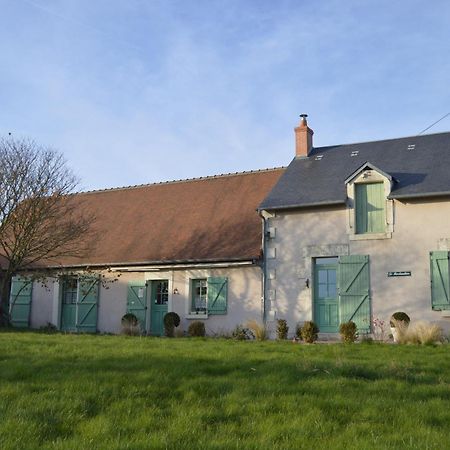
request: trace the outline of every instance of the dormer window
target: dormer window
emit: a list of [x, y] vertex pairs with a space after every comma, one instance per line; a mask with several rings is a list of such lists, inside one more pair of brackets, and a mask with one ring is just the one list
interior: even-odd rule
[[385, 233], [386, 229], [386, 202], [384, 186], [384, 182], [377, 182], [375, 183], [359, 183], [355, 184], [355, 199], [354, 203], [355, 207], [355, 234]]
[[370, 163], [365, 163], [346, 180], [349, 213], [347, 226], [350, 240], [375, 239], [380, 239], [391, 238], [393, 229], [393, 209], [392, 200], [388, 199], [391, 189], [393, 181], [391, 176], [378, 169]]

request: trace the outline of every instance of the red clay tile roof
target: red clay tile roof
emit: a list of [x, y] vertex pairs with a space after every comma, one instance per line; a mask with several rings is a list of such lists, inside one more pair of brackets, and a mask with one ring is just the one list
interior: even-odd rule
[[88, 256], [82, 259], [67, 258], [57, 262], [63, 265], [105, 265], [186, 262], [195, 261], [219, 261], [250, 260], [259, 257], [261, 248], [261, 221], [256, 209], [278, 180], [285, 168], [278, 168], [252, 172], [247, 172], [188, 180], [113, 189], [76, 194], [85, 208], [96, 215], [95, 228], [97, 232], [96, 244]]

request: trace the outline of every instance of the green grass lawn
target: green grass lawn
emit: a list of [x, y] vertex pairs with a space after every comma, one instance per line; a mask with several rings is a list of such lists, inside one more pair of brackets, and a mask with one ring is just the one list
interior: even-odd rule
[[55, 335], [0, 332], [0, 449], [67, 448], [75, 449], [216, 448], [308, 448], [356, 448], [361, 449], [386, 448], [449, 449], [450, 411], [450, 346], [428, 347], [381, 345], [295, 345], [290, 342], [239, 342], [223, 340], [139, 338], [117, 336]]

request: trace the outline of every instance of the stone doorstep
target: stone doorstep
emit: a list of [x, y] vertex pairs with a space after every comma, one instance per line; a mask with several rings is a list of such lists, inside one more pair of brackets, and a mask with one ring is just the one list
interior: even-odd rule
[[339, 342], [341, 341], [340, 334], [338, 333], [320, 333], [319, 331], [318, 337], [318, 341], [316, 342], [323, 343], [332, 343]]

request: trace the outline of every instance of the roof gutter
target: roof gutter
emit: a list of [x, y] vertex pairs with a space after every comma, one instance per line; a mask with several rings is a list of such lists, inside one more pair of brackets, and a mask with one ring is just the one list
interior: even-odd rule
[[388, 198], [391, 199], [408, 199], [432, 197], [441, 197], [450, 196], [450, 191], [446, 191], [442, 192], [421, 193], [413, 194], [400, 194], [396, 195], [394, 194], [389, 196]]
[[81, 269], [85, 268], [98, 269], [106, 268], [113, 269], [143, 269], [141, 268], [160, 270], [164, 269], [169, 270], [174, 268], [197, 267], [201, 266], [208, 267], [226, 267], [244, 265], [256, 265], [258, 261], [258, 258], [240, 258], [224, 260], [225, 259], [196, 260], [192, 260], [165, 262], [160, 261], [148, 262], [144, 261], [140, 262], [129, 262], [119, 263], [115, 262], [111, 263], [98, 263], [92, 264], [88, 263], [80, 264], [44, 266], [40, 266], [25, 268], [24, 270], [38, 270], [71, 269]]
[[184, 264], [167, 265], [155, 266], [132, 266], [124, 267], [122, 266], [110, 267], [111, 270], [115, 272], [154, 272], [171, 270], [192, 269], [220, 268], [246, 267], [255, 265], [255, 261], [243, 261], [241, 262], [234, 262], [212, 263]]
[[298, 205], [300, 204], [285, 205], [287, 206], [269, 207], [271, 206], [266, 207], [262, 206], [258, 208], [258, 212], [264, 211], [287, 210], [305, 208], [318, 206], [339, 205], [343, 205], [347, 204], [345, 199], [343, 200], [327, 201], [310, 203], [304, 204]]

